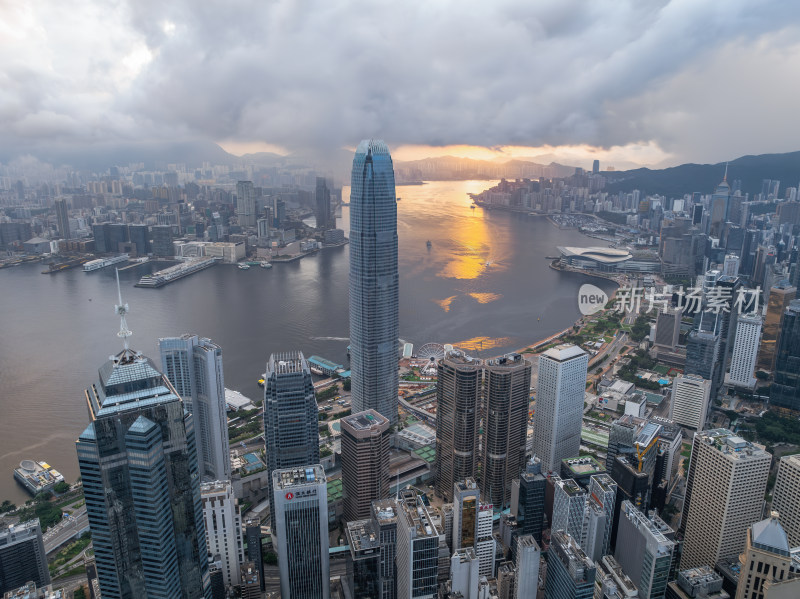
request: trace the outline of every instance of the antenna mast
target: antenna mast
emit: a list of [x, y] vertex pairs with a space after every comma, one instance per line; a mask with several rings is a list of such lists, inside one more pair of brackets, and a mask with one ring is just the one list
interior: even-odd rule
[[128, 339], [133, 333], [128, 328], [126, 321], [126, 316], [129, 312], [129, 305], [123, 302], [121, 295], [121, 290], [119, 276], [119, 269], [115, 267], [116, 275], [116, 279], [118, 291], [118, 299], [119, 303], [115, 306], [115, 312], [120, 316], [120, 329], [116, 335], [123, 340], [124, 349], [129, 350]]

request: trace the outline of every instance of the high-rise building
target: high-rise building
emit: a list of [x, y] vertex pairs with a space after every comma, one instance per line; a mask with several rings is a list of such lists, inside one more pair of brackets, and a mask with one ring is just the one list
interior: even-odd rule
[[179, 337], [159, 338], [159, 348], [162, 367], [165, 375], [183, 400], [184, 407], [193, 414], [199, 467], [201, 479], [208, 481], [231, 479], [231, 469], [226, 410], [224, 379], [221, 348], [208, 339], [185, 333]]
[[516, 538], [515, 567], [516, 567], [514, 597], [536, 597], [538, 590], [538, 584], [540, 560], [541, 556], [541, 548], [532, 535], [521, 535]]
[[668, 583], [664, 599], [730, 599], [730, 594], [723, 589], [723, 578], [709, 566], [700, 566], [700, 567], [684, 570], [678, 573], [677, 580]]
[[764, 496], [771, 463], [771, 455], [760, 446], [748, 442], [725, 429], [713, 429], [696, 433], [694, 437], [686, 487], [683, 512], [679, 531], [683, 533], [684, 543], [681, 561], [682, 569], [714, 564], [721, 559], [739, 555], [743, 549], [747, 527], [761, 517]]
[[70, 239], [71, 235], [69, 223], [69, 213], [66, 199], [55, 199], [54, 204], [56, 214], [58, 233], [64, 239]]
[[151, 252], [150, 235], [148, 225], [142, 224], [132, 224], [128, 226], [130, 242], [135, 248], [136, 256], [142, 257], [147, 255]]
[[711, 198], [710, 206], [711, 220], [711, 224], [709, 233], [711, 237], [720, 239], [724, 230], [724, 226], [728, 219], [729, 204], [730, 198], [730, 187], [725, 177], [722, 182], [718, 185]]
[[[270, 501], [273, 496], [271, 485], [273, 480], [271, 473], [275, 470], [297, 467], [318, 463], [320, 458], [318, 424], [318, 414], [311, 373], [307, 362], [301, 352], [290, 352], [281, 354], [272, 354], [267, 362], [264, 389], [264, 424], [269, 492]], [[275, 533], [275, 511], [272, 505], [271, 514], [272, 529]]]
[[674, 531], [652, 512], [648, 517], [626, 500], [622, 505], [615, 555], [615, 559], [638, 588], [640, 599], [655, 599], [663, 597], [669, 580], [675, 546], [675, 542], [669, 537], [674, 537]]
[[245, 560], [242, 533], [242, 523], [238, 502], [233, 493], [232, 484], [228, 481], [215, 481], [201, 484], [200, 490], [206, 531], [206, 536], [209, 558], [218, 565], [222, 573], [224, 584], [228, 586], [241, 584], [240, 569]]
[[265, 586], [262, 546], [261, 523], [259, 519], [254, 518], [252, 519], [247, 519], [244, 524], [244, 531], [246, 543], [246, 549], [245, 556], [247, 561], [253, 563], [258, 571], [261, 586], [263, 591]]
[[0, 529], [0, 594], [17, 589], [28, 582], [33, 582], [39, 587], [47, 586], [51, 582], [40, 524], [38, 519], [10, 526], [4, 529]]
[[784, 456], [780, 459], [774, 490], [772, 507], [779, 515], [780, 522], [788, 538], [791, 547], [800, 546], [800, 454]]
[[[175, 256], [175, 251], [173, 245], [172, 227], [169, 225], [156, 225], [151, 228], [152, 238], [152, 252], [154, 257], [166, 257], [171, 258]], [[94, 239], [97, 239], [96, 234]]]
[[398, 526], [399, 504], [393, 499], [382, 499], [372, 503], [372, 517], [380, 545], [379, 593], [375, 596], [379, 599], [397, 599], [397, 586], [396, 547]]
[[374, 522], [370, 519], [347, 522], [345, 532], [349, 549], [347, 556], [345, 584], [349, 591], [349, 596], [353, 599], [375, 599], [379, 597], [380, 577], [380, 542]]
[[656, 467], [654, 475], [654, 483], [658, 483], [661, 481], [671, 481], [677, 469], [679, 460], [677, 458], [680, 453], [682, 445], [682, 432], [680, 427], [674, 421], [667, 419], [658, 417], [654, 417], [650, 420], [662, 426], [658, 436], [658, 454], [656, 458]]
[[580, 347], [564, 344], [547, 350], [540, 356], [539, 363], [534, 432], [534, 454], [541, 458], [543, 472], [559, 472], [561, 460], [579, 455], [584, 399], [588, 362], [588, 355]]
[[520, 478], [513, 481], [511, 497], [511, 513], [516, 518], [520, 535], [532, 535], [537, 542], [541, 544], [544, 516], [545, 495], [547, 484], [547, 479], [541, 472], [541, 460], [534, 455], [526, 466], [525, 470], [520, 474]]
[[392, 160], [386, 143], [378, 140], [364, 140], [359, 145], [354, 156], [351, 180], [350, 219], [350, 355], [353, 411], [358, 412], [372, 408], [395, 423], [398, 416], [398, 358], [399, 324], [397, 209]]
[[551, 531], [561, 530], [567, 532], [580, 546], [583, 535], [585, 510], [587, 497], [587, 491], [571, 479], [561, 479], [553, 476], [554, 485], [553, 508]]
[[327, 482], [323, 468], [319, 465], [308, 465], [292, 468], [274, 470], [271, 474], [276, 527], [276, 546], [280, 571], [281, 597], [285, 599], [329, 599], [330, 593]]
[[525, 463], [527, 423], [530, 398], [531, 364], [519, 354], [514, 353], [486, 361], [484, 368], [483, 399], [482, 472], [480, 483], [481, 493], [484, 501], [502, 509], [510, 505], [512, 481], [518, 477]]
[[684, 375], [695, 375], [710, 381], [710, 397], [715, 398], [717, 388], [716, 384], [722, 358], [719, 334], [709, 330], [694, 330], [689, 333], [687, 341], [686, 364], [684, 371]]
[[723, 272], [724, 275], [735, 277], [738, 276], [739, 266], [740, 262], [740, 258], [735, 254], [727, 254], [724, 259]]
[[770, 518], [753, 524], [748, 528], [744, 552], [740, 559], [742, 566], [740, 572], [735, 599], [771, 599], [795, 597], [800, 596], [800, 574], [794, 571], [788, 538], [779, 521], [777, 512], [773, 512]]
[[772, 371], [775, 364], [776, 351], [784, 314], [792, 301], [796, 298], [797, 289], [786, 281], [782, 281], [770, 289], [767, 309], [762, 332], [762, 338], [757, 363], [757, 368], [766, 371]]
[[332, 223], [331, 194], [324, 177], [317, 177], [316, 181], [315, 200], [316, 208], [315, 212], [317, 228], [322, 230], [326, 230], [331, 228], [335, 228], [335, 223]]
[[595, 562], [596, 566], [596, 571], [594, 599], [638, 599], [639, 594], [636, 586], [612, 555], [606, 555]]
[[252, 227], [256, 226], [256, 220], [255, 195], [254, 187], [252, 181], [237, 181], [237, 207], [236, 209], [239, 225], [245, 227]]
[[593, 162], [592, 173], [595, 174], [599, 174], [600, 170], [600, 165], [599, 160], [595, 159]]
[[617, 485], [609, 475], [601, 474], [590, 477], [584, 520], [584, 527], [581, 545], [588, 557], [593, 561], [598, 561], [601, 557], [609, 552], [614, 514]]
[[122, 322], [120, 334], [125, 340], [125, 349], [105, 363], [99, 370], [99, 381], [85, 391], [91, 422], [76, 443], [101, 592], [104, 597], [115, 598], [163, 597], [210, 598], [210, 585], [193, 420], [172, 385], [149, 359], [127, 348], [126, 303], [116, 306]]
[[491, 576], [494, 568], [495, 548], [495, 542], [492, 536], [492, 520], [493, 512], [492, 505], [480, 502], [480, 490], [474, 480], [469, 478], [464, 481], [454, 484], [453, 499], [453, 517], [452, 550], [470, 547], [474, 548], [480, 562], [480, 570], [481, 576]]
[[452, 501], [453, 485], [468, 478], [474, 478], [476, 473], [478, 450], [478, 427], [480, 419], [479, 406], [482, 393], [482, 369], [480, 361], [466, 356], [460, 352], [451, 352], [438, 362], [436, 442], [437, 440], [437, 465], [436, 492]]
[[770, 404], [775, 407], [794, 412], [800, 411], [800, 300], [793, 300], [785, 310], [777, 348], [773, 383], [770, 388]]
[[751, 389], [755, 386], [756, 380], [754, 374], [761, 334], [762, 322], [761, 316], [756, 314], [745, 314], [737, 318], [735, 341], [733, 345], [729, 372], [724, 381], [729, 385]]
[[241, 599], [261, 599], [262, 596], [261, 589], [264, 583], [259, 570], [258, 565], [249, 560], [242, 565], [240, 577], [242, 582], [240, 587], [241, 593]]
[[680, 425], [700, 431], [704, 428], [709, 407], [711, 388], [711, 382], [699, 376], [688, 374], [678, 376], [674, 379], [670, 407], [670, 419]]
[[479, 569], [481, 576], [494, 577], [494, 571], [497, 545], [493, 535], [493, 505], [481, 502], [478, 509], [477, 520], [477, 538], [475, 544], [475, 549], [480, 565]]
[[433, 599], [437, 591], [439, 538], [443, 531], [438, 530], [434, 524], [422, 498], [413, 490], [404, 490], [399, 493], [397, 503], [398, 507], [397, 522], [396, 553], [397, 599]]
[[681, 321], [681, 311], [667, 309], [669, 310], [661, 310], [658, 315], [656, 322], [655, 341], [654, 345], [658, 347], [662, 347], [666, 349], [673, 349], [678, 345], [680, 333]]
[[371, 409], [341, 418], [341, 458], [343, 493], [343, 518], [347, 521], [370, 518], [372, 501], [389, 496], [389, 458], [390, 444], [388, 419]]
[[479, 599], [478, 591], [480, 575], [479, 570], [479, 561], [474, 549], [470, 547], [455, 550], [450, 561], [450, 592], [452, 596], [467, 599]]
[[545, 599], [589, 599], [593, 598], [596, 573], [596, 568], [593, 562], [588, 558], [579, 545], [569, 534], [562, 530], [558, 530], [552, 533], [545, 587]]

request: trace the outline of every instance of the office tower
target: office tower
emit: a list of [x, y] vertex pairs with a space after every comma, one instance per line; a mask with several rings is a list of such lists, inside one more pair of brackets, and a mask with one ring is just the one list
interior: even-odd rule
[[596, 575], [595, 582], [594, 599], [638, 599], [639, 596], [637, 587], [615, 559], [612, 555], [606, 555], [596, 562]]
[[725, 380], [726, 384], [733, 386], [751, 389], [755, 386], [756, 380], [753, 375], [755, 368], [761, 335], [762, 321], [760, 314], [743, 314], [737, 319], [735, 341], [733, 345], [729, 372]]
[[692, 330], [689, 334], [687, 341], [687, 349], [685, 374], [694, 374], [710, 381], [713, 380], [717, 363], [720, 357], [720, 342], [719, 335], [707, 330]]
[[518, 526], [521, 535], [532, 535], [537, 543], [541, 543], [544, 517], [544, 508], [547, 479], [541, 472], [541, 460], [534, 455], [526, 466], [525, 470], [520, 474], [520, 478], [512, 481], [511, 514], [515, 516]]
[[49, 585], [51, 581], [47, 561], [40, 524], [38, 519], [10, 526], [4, 529], [0, 529], [0, 594], [14, 590], [31, 581], [40, 587]]
[[509, 505], [512, 481], [518, 477], [525, 464], [527, 423], [530, 398], [531, 364], [519, 354], [514, 353], [486, 361], [484, 375], [482, 470], [480, 484], [483, 500], [502, 510]]
[[660, 311], [657, 317], [656, 324], [655, 345], [667, 349], [673, 349], [678, 345], [680, 333], [681, 321], [681, 311], [668, 309]]
[[589, 599], [593, 597], [596, 572], [596, 568], [594, 564], [586, 555], [575, 540], [567, 533], [562, 530], [558, 530], [552, 533], [545, 587], [545, 599]]
[[392, 424], [396, 423], [398, 406], [398, 345], [399, 341], [397, 213], [393, 167], [388, 148], [384, 142], [377, 140], [364, 140], [359, 145], [354, 156], [351, 180], [350, 219], [350, 355], [353, 411], [358, 412], [372, 408], [389, 419]]
[[[722, 274], [717, 280], [712, 291], [716, 296], [715, 302], [722, 307], [715, 320], [716, 330], [720, 338], [719, 364], [715, 370], [715, 377], [712, 381], [718, 389], [725, 375], [733, 349], [738, 322], [739, 312], [735, 305], [735, 300], [739, 296], [742, 285], [741, 280], [735, 276], [729, 276]], [[707, 296], [706, 301], [710, 301]]]
[[657, 417], [655, 417], [650, 420], [661, 426], [661, 430], [658, 436], [658, 453], [656, 459], [656, 466], [654, 474], [654, 484], [663, 481], [671, 482], [677, 468], [679, 460], [677, 459], [681, 450], [682, 442], [682, 432], [680, 427], [674, 421]]
[[482, 393], [482, 369], [480, 361], [466, 356], [460, 352], [453, 351], [448, 353], [438, 364], [436, 440], [437, 444], [437, 461], [436, 492], [449, 500], [453, 500], [453, 484], [476, 475], [478, 444], [479, 404]]
[[534, 432], [534, 454], [541, 458], [543, 472], [558, 472], [561, 460], [579, 455], [584, 399], [588, 362], [588, 355], [578, 346], [563, 344], [547, 350], [540, 356], [539, 363]]
[[481, 503], [479, 488], [473, 479], [468, 478], [464, 481], [454, 484], [453, 499], [453, 521], [452, 550], [470, 547], [474, 548], [480, 562], [480, 571], [482, 576], [491, 576], [494, 568], [495, 548], [495, 542], [492, 536], [492, 522], [493, 510], [490, 504]]
[[[264, 424], [268, 479], [270, 501], [273, 497], [271, 473], [275, 470], [302, 466], [318, 463], [320, 458], [319, 447], [318, 414], [311, 373], [307, 362], [301, 352], [290, 352], [279, 354], [272, 354], [267, 362], [264, 389]], [[271, 520], [273, 535], [275, 530], [274, 504], [271, 510]]]
[[319, 465], [308, 465], [291, 468], [274, 470], [271, 474], [276, 527], [277, 552], [280, 570], [281, 594], [282, 599], [328, 599], [330, 595], [329, 545], [328, 530], [327, 482], [323, 468]]
[[129, 236], [131, 244], [135, 247], [136, 256], [142, 257], [147, 255], [151, 252], [149, 227], [144, 224], [131, 224], [129, 227]]
[[172, 238], [172, 227], [168, 225], [156, 225], [151, 228], [152, 238], [152, 252], [154, 257], [163, 257], [172, 258], [175, 254]]
[[242, 534], [242, 525], [238, 502], [233, 493], [231, 481], [215, 481], [202, 483], [200, 489], [206, 532], [206, 538], [209, 557], [215, 562], [219, 563], [225, 585], [238, 585], [240, 581], [240, 565], [245, 562]]
[[800, 454], [784, 456], [780, 459], [773, 497], [772, 509], [778, 512], [781, 525], [786, 533], [791, 547], [800, 546]]
[[465, 599], [478, 599], [479, 575], [479, 560], [473, 548], [456, 549], [450, 560], [450, 592], [453, 596]]
[[159, 338], [159, 349], [163, 371], [183, 401], [184, 407], [193, 414], [199, 469], [202, 481], [230, 480], [231, 474], [222, 354], [221, 348], [208, 339], [185, 333], [179, 337]]
[[264, 565], [262, 551], [262, 545], [261, 524], [259, 519], [247, 519], [244, 524], [244, 531], [246, 543], [245, 557], [247, 561], [253, 563], [258, 571], [261, 584], [261, 590], [264, 591]]
[[650, 472], [654, 470], [657, 454], [656, 442], [661, 431], [661, 424], [631, 415], [625, 415], [612, 423], [610, 428], [606, 462], [606, 472], [612, 472], [616, 458], [622, 455], [635, 457], [637, 469], [641, 471]]
[[599, 160], [597, 160], [597, 159], [593, 161], [592, 173], [595, 174], [599, 174], [600, 169], [600, 165]]
[[740, 259], [736, 254], [727, 254], [724, 259], [723, 274], [727, 276], [737, 277], [739, 269]]
[[71, 235], [69, 223], [69, 215], [67, 203], [65, 199], [56, 199], [54, 204], [56, 215], [58, 232], [61, 237], [65, 239], [70, 239]]
[[795, 412], [800, 411], [800, 300], [793, 300], [785, 311], [780, 335], [777, 347], [774, 375], [774, 381], [770, 389], [770, 404], [775, 407]]
[[538, 586], [539, 570], [541, 554], [541, 549], [539, 545], [532, 535], [522, 535], [517, 537], [516, 542], [516, 556], [515, 565], [516, 569], [514, 591], [514, 597], [522, 598], [525, 597], [536, 597]]
[[345, 521], [369, 519], [372, 501], [389, 496], [389, 458], [390, 444], [388, 419], [372, 409], [341, 418], [341, 464], [344, 501], [343, 506], [343, 517]]
[[800, 596], [800, 576], [794, 571], [788, 538], [780, 523], [776, 512], [772, 512], [770, 518], [753, 524], [748, 528], [744, 553], [740, 558], [741, 566], [735, 599], [764, 599], [796, 597]]
[[725, 178], [717, 187], [711, 198], [710, 207], [711, 219], [710, 236], [719, 239], [723, 232], [724, 225], [728, 219], [728, 215], [730, 196], [730, 187]]
[[236, 211], [238, 219], [239, 225], [243, 227], [254, 227], [256, 223], [255, 194], [252, 181], [237, 181], [237, 206]]
[[757, 363], [757, 368], [766, 371], [772, 371], [774, 367], [777, 346], [784, 314], [790, 303], [796, 296], [797, 289], [786, 281], [782, 281], [770, 289], [766, 314], [762, 331], [762, 338]]
[[703, 565], [715, 564], [719, 559], [736, 556], [743, 550], [746, 528], [760, 518], [772, 456], [760, 446], [748, 442], [725, 429], [713, 429], [697, 433], [694, 437], [686, 487], [683, 512], [680, 527], [684, 540], [681, 567], [685, 569]]
[[614, 514], [617, 485], [608, 474], [594, 475], [590, 479], [584, 518], [584, 528], [581, 545], [588, 557], [593, 561], [597, 561], [604, 555], [608, 553], [610, 544]]
[[396, 586], [398, 599], [433, 599], [437, 591], [439, 536], [444, 533], [437, 530], [421, 497], [414, 490], [402, 490], [398, 496], [397, 530], [396, 545]]
[[76, 442], [78, 457], [102, 596], [107, 598], [178, 597], [193, 599], [210, 596], [206, 540], [201, 501], [193, 419], [170, 382], [147, 357], [128, 348], [127, 337], [131, 335], [124, 320], [129, 308], [120, 298], [117, 311], [121, 318], [120, 333], [126, 348], [99, 368], [99, 381], [84, 392], [91, 421]]
[[264, 584], [258, 565], [249, 561], [242, 565], [240, 578], [242, 582], [241, 587], [241, 599], [261, 599], [262, 595], [261, 591]]
[[674, 537], [674, 531], [651, 511], [650, 518], [626, 500], [622, 505], [615, 555], [615, 559], [638, 588], [640, 599], [655, 599], [663, 597], [668, 583], [676, 543], [668, 537]]
[[[209, 565], [209, 575], [212, 599], [226, 599], [226, 588], [224, 580], [223, 572], [218, 562], [211, 562]], [[241, 580], [242, 573], [240, 570], [239, 575]]]
[[551, 526], [551, 531], [561, 530], [567, 532], [580, 545], [583, 534], [584, 526], [584, 515], [586, 503], [586, 490], [571, 479], [561, 479], [557, 477], [553, 477], [554, 484], [553, 511]]
[[399, 509], [398, 502], [393, 499], [384, 499], [373, 502], [372, 507], [372, 519], [375, 524], [379, 542], [380, 560], [378, 599], [397, 599], [397, 571], [395, 558], [396, 556], [397, 528]]
[[670, 407], [670, 419], [680, 425], [699, 431], [704, 429], [706, 418], [709, 408], [711, 385], [710, 381], [699, 376], [688, 374], [690, 375], [680, 375], [675, 378], [673, 383], [672, 396]]
[[[108, 223], [97, 223], [92, 225], [92, 233], [95, 243], [95, 251], [97, 254], [101, 254], [109, 252], [107, 238]], [[29, 239], [28, 236], [25, 240]]]
[[349, 591], [349, 596], [353, 599], [374, 599], [379, 596], [380, 542], [374, 523], [371, 519], [347, 522], [345, 531], [349, 552], [346, 557], [346, 577], [344, 583]]
[[330, 228], [335, 228], [335, 224], [332, 223], [331, 196], [330, 191], [327, 185], [325, 178], [317, 176], [316, 181], [315, 200], [316, 208], [315, 212], [317, 228], [322, 230], [326, 230]]
[[711, 566], [700, 566], [700, 567], [684, 570], [678, 573], [677, 580], [668, 583], [664, 599], [730, 599], [730, 595], [723, 588], [723, 578], [713, 570]]
[[475, 544], [475, 550], [480, 563], [480, 572], [481, 576], [493, 577], [495, 562], [497, 544], [493, 536], [493, 505], [481, 502], [478, 509], [477, 520], [477, 536]]

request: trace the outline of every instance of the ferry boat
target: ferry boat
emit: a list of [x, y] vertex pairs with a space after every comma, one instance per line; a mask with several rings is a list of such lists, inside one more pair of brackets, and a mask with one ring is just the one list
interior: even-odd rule
[[241, 270], [246, 270], [250, 269], [250, 265], [246, 264], [239, 264], [238, 267]]
[[427, 248], [430, 249], [432, 247], [432, 243], [429, 239], [426, 243]]
[[269, 269], [272, 268], [272, 264], [266, 261], [262, 261], [260, 264], [261, 267], [265, 269]]
[[109, 258], [98, 259], [87, 262], [83, 265], [84, 272], [89, 272], [103, 268], [129, 260], [129, 254], [125, 253]]
[[149, 288], [158, 288], [187, 276], [195, 273], [212, 266], [218, 261], [218, 257], [205, 257], [203, 258], [195, 258], [167, 268], [150, 275], [144, 275], [135, 286]]

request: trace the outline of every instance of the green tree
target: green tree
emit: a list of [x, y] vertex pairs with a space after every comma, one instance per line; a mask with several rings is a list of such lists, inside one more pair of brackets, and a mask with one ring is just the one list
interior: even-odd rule
[[348, 392], [351, 391], [351, 382], [350, 378], [346, 378], [343, 382], [343, 390]]
[[64, 481], [61, 481], [55, 485], [53, 490], [57, 493], [62, 494], [60, 493], [65, 493], [70, 490], [70, 485]]

